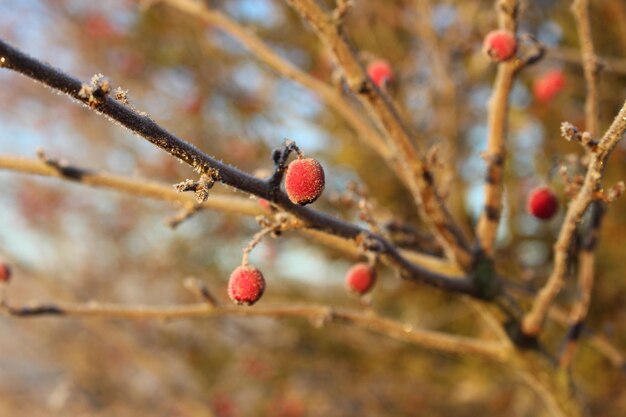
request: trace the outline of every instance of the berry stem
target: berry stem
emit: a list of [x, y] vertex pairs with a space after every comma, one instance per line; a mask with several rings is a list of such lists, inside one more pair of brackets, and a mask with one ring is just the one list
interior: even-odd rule
[[287, 167], [287, 160], [292, 152], [296, 153], [298, 159], [302, 159], [304, 156], [302, 152], [297, 145], [295, 141], [289, 139], [285, 139], [283, 149], [277, 149], [272, 153], [272, 157], [275, 167], [273, 175], [267, 180], [270, 190], [270, 201], [274, 203], [276, 194], [279, 192], [281, 183]]

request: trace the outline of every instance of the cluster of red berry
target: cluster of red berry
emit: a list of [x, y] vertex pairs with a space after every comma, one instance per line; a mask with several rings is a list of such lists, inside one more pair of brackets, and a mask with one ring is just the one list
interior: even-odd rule
[[[312, 203], [320, 197], [325, 185], [325, 174], [321, 165], [316, 159], [300, 157], [288, 165], [285, 176], [285, 190], [290, 200], [295, 204], [304, 205]], [[265, 281], [262, 272], [253, 266], [238, 266], [231, 274], [228, 285], [228, 294], [235, 303], [249, 305], [259, 300], [265, 289]], [[515, 57], [518, 48], [516, 36], [507, 30], [495, 30], [488, 33], [483, 42], [483, 51], [493, 62], [505, 62]], [[553, 217], [558, 211], [558, 198], [548, 187], [539, 187], [528, 194], [527, 211], [538, 219], [547, 220]], [[346, 285], [349, 291], [361, 295], [371, 290], [376, 280], [376, 270], [368, 263], [358, 263], [349, 270], [346, 276]], [[565, 78], [561, 70], [553, 70], [535, 80], [533, 91], [537, 100], [543, 102], [549, 101], [565, 87]], [[391, 66], [386, 60], [378, 59], [369, 63], [366, 70], [368, 76], [377, 87], [383, 89], [394, 80], [395, 76]], [[262, 198], [260, 202], [264, 208], [269, 208], [271, 204]]]
[[[304, 205], [312, 203], [320, 197], [325, 185], [325, 176], [323, 168], [319, 162], [312, 158], [299, 157], [288, 165], [285, 174], [285, 190], [291, 202], [295, 204]], [[228, 294], [232, 301], [241, 305], [251, 305], [258, 301], [264, 293], [266, 284], [262, 272], [256, 267], [249, 265], [240, 265], [230, 275], [228, 285]], [[346, 276], [346, 285], [349, 291], [361, 295], [365, 294], [370, 291], [376, 280], [376, 271], [371, 265], [364, 263], [358, 263], [349, 270]], [[268, 200], [259, 200], [264, 208], [269, 208]]]

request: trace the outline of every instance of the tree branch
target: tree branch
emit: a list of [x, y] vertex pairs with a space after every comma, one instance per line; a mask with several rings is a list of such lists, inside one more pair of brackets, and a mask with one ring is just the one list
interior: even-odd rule
[[3, 311], [10, 316], [21, 318], [31, 318], [45, 316], [93, 318], [115, 318], [133, 320], [143, 320], [152, 319], [165, 320], [197, 318], [242, 317], [301, 318], [313, 323], [322, 325], [331, 322], [342, 323], [371, 331], [395, 339], [413, 344], [427, 349], [454, 354], [460, 354], [476, 356], [497, 362], [504, 362], [511, 352], [501, 343], [454, 335], [423, 329], [360, 311], [333, 308], [326, 306], [315, 305], [258, 307], [251, 308], [214, 306], [209, 303], [202, 303], [168, 306], [131, 306], [94, 302], [89, 302], [84, 304], [54, 304], [31, 304], [21, 307], [3, 305]]
[[306, 227], [320, 230], [349, 239], [366, 238], [375, 243], [375, 249], [389, 262], [400, 270], [403, 278], [420, 281], [449, 291], [468, 294], [478, 297], [485, 296], [480, 290], [474, 286], [471, 279], [467, 277], [460, 279], [434, 273], [410, 262], [389, 241], [362, 228], [317, 211], [292, 203], [284, 192], [275, 192], [269, 183], [239, 170], [205, 154], [192, 145], [178, 138], [160, 126], [147, 116], [139, 113], [123, 102], [119, 102], [107, 94], [109, 88], [108, 83], [100, 83], [100, 78], [96, 77], [92, 86], [83, 85], [77, 80], [23, 53], [0, 40], [0, 66], [23, 74], [30, 78], [64, 93], [86, 105], [93, 110], [104, 115], [169, 153], [189, 165], [200, 174], [206, 174], [220, 182], [261, 198], [271, 201], [275, 204], [304, 222]]
[[553, 270], [548, 280], [537, 296], [531, 309], [526, 315], [522, 323], [522, 330], [526, 335], [535, 336], [541, 332], [548, 310], [564, 284], [564, 278], [567, 271], [568, 257], [568, 250], [579, 221], [587, 208], [596, 197], [596, 193], [601, 187], [601, 181], [609, 156], [626, 131], [626, 101], [615, 119], [598, 144], [597, 148], [590, 155], [590, 160], [583, 184], [579, 192], [569, 205], [557, 240], [554, 246], [554, 265]]
[[369, 80], [361, 63], [342, 25], [337, 26], [332, 18], [313, 0], [285, 0], [299, 15], [312, 26], [318, 36], [327, 47], [343, 70], [348, 87], [356, 95], [367, 110], [386, 132], [391, 145], [398, 154], [399, 163], [409, 178], [410, 188], [421, 215], [446, 253], [448, 258], [457, 262], [466, 270], [470, 267], [472, 259], [468, 244], [462, 232], [455, 223], [441, 198], [437, 195], [433, 175], [422, 157], [415, 148], [408, 128], [401, 119], [399, 113], [387, 96], [382, 92]]
[[406, 182], [403, 172], [399, 170], [395, 157], [377, 130], [343, 97], [334, 88], [302, 71], [275, 52], [253, 33], [217, 10], [208, 8], [203, 4], [189, 0], [158, 0], [191, 15], [221, 30], [235, 39], [260, 61], [266, 64], [277, 73], [300, 84], [321, 97], [329, 107], [336, 111], [355, 131], [359, 140], [363, 141], [384, 159], [388, 165], [402, 181]]
[[[580, 336], [588, 311], [594, 282], [595, 270], [595, 253], [599, 236], [599, 231], [605, 210], [602, 201], [595, 201], [589, 206], [588, 211], [591, 218], [578, 255], [578, 298], [570, 313], [570, 328], [566, 337], [566, 342], [560, 358], [560, 367], [566, 369], [571, 366]], [[599, 115], [598, 72], [599, 68], [592, 39], [588, 0], [574, 0], [571, 6], [577, 25], [586, 86], [585, 109], [585, 127], [594, 141], [598, 133]]]
[[[484, 189], [484, 206], [476, 228], [476, 232], [481, 250], [489, 256], [494, 256], [494, 243], [499, 225], [502, 211], [504, 165], [506, 157], [506, 147], [505, 140], [507, 133], [507, 129], [509, 109], [509, 98], [515, 77], [522, 64], [518, 58], [513, 59], [499, 63], [491, 97], [488, 106], [488, 129], [487, 148], [483, 155], [487, 165]], [[498, 14], [499, 28], [515, 34], [517, 29], [518, 0], [496, 0], [496, 7]]]

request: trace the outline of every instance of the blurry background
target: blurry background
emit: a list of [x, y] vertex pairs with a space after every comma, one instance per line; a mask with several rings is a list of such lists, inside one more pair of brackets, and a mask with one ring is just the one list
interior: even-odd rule
[[[314, 326], [301, 320], [238, 319], [228, 318], [168, 322], [58, 319], [19, 320], [2, 316], [0, 320], [0, 415], [15, 416], [301, 416], [404, 416], [545, 415], [544, 406], [525, 384], [506, 370], [464, 357], [441, 355], [341, 325]], [[274, 73], [223, 32], [165, 4], [124, 0], [93, 2], [70, 0], [0, 1], [0, 38], [84, 81], [101, 72], [128, 92], [132, 105], [205, 152], [249, 172], [271, 168], [271, 151], [289, 137], [325, 166], [328, 182], [325, 194], [314, 207], [355, 222], [357, 213], [338, 204], [332, 196], [343, 192], [351, 180], [367, 186], [382, 215], [420, 226], [406, 191], [380, 159], [360, 141], [351, 128], [312, 92]], [[0, 256], [15, 267], [8, 300], [15, 304], [34, 300], [83, 301], [92, 300], [153, 305], [194, 301], [181, 282], [191, 276], [203, 279], [221, 300], [226, 301], [226, 282], [231, 270], [240, 263], [241, 248], [258, 229], [255, 220], [206, 210], [172, 230], [164, 221], [178, 209], [168, 204], [50, 179], [0, 171]], [[479, 156], [486, 142], [486, 106], [496, 68], [480, 54], [482, 37], [496, 25], [493, 1], [463, 0], [436, 1], [427, 15], [411, 0], [358, 1], [346, 20], [349, 33], [366, 60], [383, 57], [393, 65], [397, 79], [392, 95], [404, 112], [423, 150], [437, 143], [454, 169], [441, 174], [452, 181], [451, 209], [469, 230], [480, 210], [484, 163]], [[552, 244], [561, 218], [542, 224], [525, 213], [525, 196], [532, 187], [547, 182], [562, 193], [563, 185], [554, 167], [580, 147], [559, 138], [559, 124], [566, 120], [583, 128], [584, 81], [577, 59], [577, 36], [567, 0], [522, 1], [521, 28], [549, 46], [547, 57], [521, 74], [512, 94], [506, 188], [506, 208], [499, 239], [499, 269], [525, 283], [541, 283], [549, 270]], [[0, 154], [34, 158], [37, 147], [78, 166], [172, 184], [194, 176], [191, 170], [160, 150], [83, 107], [9, 71], [0, 71]], [[352, 261], [292, 234], [284, 238], [267, 240], [253, 251], [251, 259], [269, 279], [263, 304], [306, 301], [361, 308], [343, 289], [343, 276]], [[302, 70], [331, 84], [334, 66], [315, 36], [283, 2], [276, 0], [205, 1], [253, 31], [273, 49]], [[626, 244], [626, 199], [611, 206], [603, 227], [589, 327], [608, 336], [622, 352], [626, 351], [626, 284], [623, 261]], [[400, 280], [384, 270], [370, 301], [380, 314], [425, 327], [476, 335], [476, 313], [456, 297]], [[601, 76], [602, 130], [606, 128], [626, 96], [626, 6], [622, 0], [592, 1], [594, 40], [600, 56], [617, 58]], [[616, 416], [616, 410], [626, 410], [625, 376], [583, 343], [573, 370], [594, 416]], [[533, 95], [533, 81], [555, 68], [566, 75], [566, 88], [550, 101], [540, 102]], [[626, 177], [626, 147], [620, 146], [611, 158], [606, 185]], [[562, 328], [551, 326], [552, 349], [558, 349]], [[575, 287], [573, 278], [562, 299], [571, 300]], [[433, 26], [434, 40], [424, 35], [425, 22]], [[444, 77], [431, 63], [444, 63]], [[218, 185], [214, 193], [234, 193]]]

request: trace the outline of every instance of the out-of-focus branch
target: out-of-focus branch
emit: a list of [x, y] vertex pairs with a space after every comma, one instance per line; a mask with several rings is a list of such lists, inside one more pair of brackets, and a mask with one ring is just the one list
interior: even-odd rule
[[571, 7], [577, 24], [578, 34], [580, 42], [581, 54], [586, 85], [585, 114], [585, 130], [589, 132], [595, 138], [599, 131], [599, 110], [598, 81], [597, 79], [599, 68], [598, 60], [594, 50], [589, 12], [589, 4], [588, 0], [574, 0]]
[[387, 134], [391, 146], [397, 154], [402, 170], [407, 173], [412, 193], [422, 217], [433, 233], [449, 259], [456, 261], [464, 268], [469, 268], [472, 260], [468, 244], [460, 229], [455, 223], [436, 190], [432, 173], [413, 143], [409, 130], [400, 117], [399, 113], [387, 96], [369, 80], [355, 50], [349, 40], [343, 25], [337, 25], [334, 19], [313, 0], [286, 0], [291, 7], [298, 12], [303, 19], [310, 24], [318, 36], [332, 54], [342, 69], [348, 86]]
[[[589, 343], [594, 349], [608, 360], [616, 368], [626, 373], [626, 358], [604, 335], [592, 331], [587, 328], [581, 330], [581, 336], [589, 339]], [[549, 312], [549, 319], [565, 327], [570, 325], [570, 318], [567, 312], [557, 307], [552, 307]]]
[[560, 366], [567, 369], [572, 363], [577, 345], [579, 341], [589, 309], [594, 282], [595, 272], [595, 252], [599, 236], [599, 232], [605, 210], [604, 205], [601, 201], [595, 201], [590, 205], [589, 210], [591, 218], [589, 227], [586, 232], [578, 256], [578, 298], [571, 311], [569, 319], [570, 328], [566, 337], [566, 341], [560, 359]]
[[[499, 63], [491, 97], [488, 106], [488, 129], [487, 148], [483, 155], [487, 165], [484, 189], [484, 206], [476, 228], [476, 232], [481, 250], [489, 256], [493, 256], [495, 239], [500, 222], [502, 207], [504, 165], [506, 156], [506, 148], [505, 139], [507, 131], [509, 108], [509, 98], [515, 76], [522, 65], [519, 59], [513, 59]], [[518, 0], [496, 0], [496, 7], [498, 15], [499, 28], [515, 34], [517, 30], [517, 17], [519, 5]]]
[[[420, 38], [425, 44], [433, 71], [432, 86], [436, 94], [437, 122], [437, 129], [447, 142], [442, 151], [442, 162], [444, 166], [442, 170], [442, 177], [439, 183], [440, 187], [446, 189], [448, 185], [459, 180], [457, 140], [461, 115], [456, 83], [454, 77], [449, 48], [440, 38], [434, 26], [433, 5], [431, 0], [416, 0], [415, 4], [418, 11], [418, 20], [413, 30], [418, 34]], [[454, 214], [456, 206], [462, 206], [462, 193], [452, 193], [447, 196], [448, 203]]]
[[129, 306], [91, 302], [83, 304], [30, 304], [21, 308], [8, 305], [2, 306], [5, 313], [14, 317], [29, 318], [44, 316], [116, 318], [134, 320], [156, 319], [163, 320], [197, 318], [242, 317], [302, 318], [312, 323], [321, 325], [331, 322], [342, 323], [364, 329], [435, 351], [479, 357], [497, 362], [504, 362], [512, 351], [506, 346], [497, 342], [447, 334], [420, 328], [363, 312], [316, 305], [261, 307], [248, 308], [235, 306], [221, 307], [203, 303], [159, 307], [149, 306]]
[[535, 336], [541, 332], [550, 306], [560, 291], [563, 285], [568, 263], [568, 250], [578, 224], [587, 208], [597, 197], [597, 193], [601, 187], [601, 181], [609, 156], [626, 131], [626, 101], [611, 125], [599, 142], [595, 150], [590, 153], [590, 160], [583, 184], [579, 192], [569, 205], [557, 240], [554, 246], [554, 265], [553, 270], [545, 285], [538, 294], [531, 309], [526, 315], [522, 323], [522, 330], [526, 335]]
[[[38, 160], [22, 158], [15, 156], [0, 155], [0, 169], [8, 170], [42, 176], [54, 177], [94, 187], [112, 189], [138, 196], [178, 203], [185, 206], [191, 206], [197, 204], [193, 196], [186, 193], [179, 193], [171, 187], [142, 179], [134, 179], [102, 172], [98, 172], [74, 166], [67, 166], [63, 168], [57, 168]], [[240, 215], [252, 216], [262, 214], [264, 210], [254, 201], [246, 198], [222, 195], [212, 194], [210, 199], [198, 205], [202, 208], [218, 210]]]
[[161, 2], [167, 4], [193, 16], [223, 31], [235, 39], [260, 61], [266, 64], [279, 74], [288, 78], [300, 84], [319, 96], [334, 110], [345, 119], [348, 124], [355, 130], [359, 139], [362, 140], [382, 157], [401, 180], [406, 181], [402, 172], [398, 167], [394, 156], [380, 134], [361, 113], [360, 113], [334, 88], [304, 72], [282, 57], [265, 44], [260, 38], [250, 31], [217, 10], [208, 8], [200, 2], [189, 0], [160, 0], [154, 3]]
[[[591, 218], [578, 255], [578, 299], [574, 305], [570, 314], [570, 326], [563, 351], [560, 357], [560, 366], [565, 369], [571, 366], [582, 328], [588, 312], [595, 275], [595, 251], [597, 244], [599, 232], [605, 210], [602, 201], [595, 201], [589, 207], [588, 211]], [[594, 48], [591, 30], [591, 23], [589, 15], [589, 0], [574, 0], [571, 7], [577, 24], [586, 86], [585, 111], [585, 123], [587, 132], [595, 139], [598, 133], [599, 113], [598, 81], [597, 77], [599, 68]]]
[[[551, 59], [560, 60], [569, 63], [583, 65], [583, 63], [580, 55], [580, 51], [574, 48], [559, 47], [557, 48], [548, 48], [546, 58]], [[603, 72], [611, 72], [619, 74], [626, 74], [626, 59], [614, 57], [603, 57], [597, 56], [596, 59]]]

